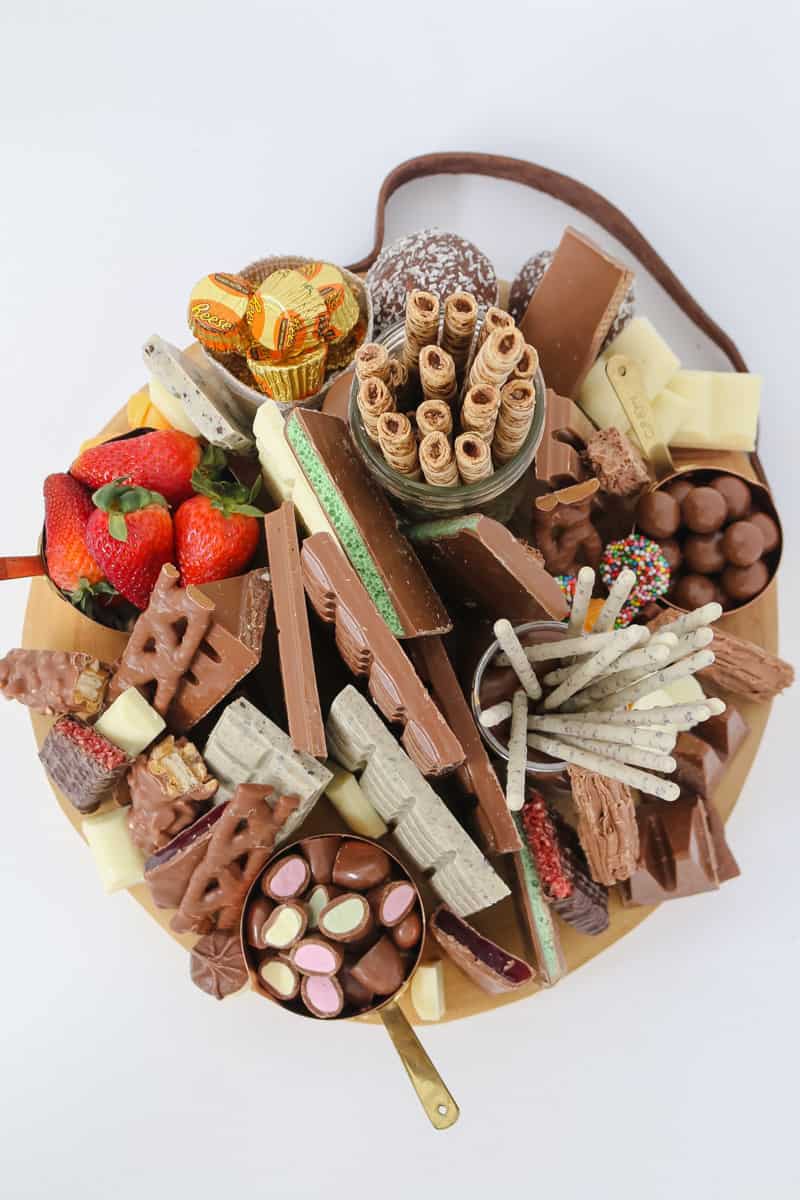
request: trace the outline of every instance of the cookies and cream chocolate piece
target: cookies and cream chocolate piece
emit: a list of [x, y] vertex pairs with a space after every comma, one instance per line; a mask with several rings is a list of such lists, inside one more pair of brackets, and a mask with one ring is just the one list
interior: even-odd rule
[[484, 991], [490, 994], [498, 994], [515, 990], [534, 981], [534, 971], [528, 964], [481, 934], [445, 906], [441, 904], [431, 918], [429, 928], [434, 939], [441, 949], [468, 978]]
[[443, 900], [460, 915], [468, 915], [490, 906], [508, 894], [508, 889], [379, 718], [370, 704], [350, 685], [342, 691], [332, 704], [326, 727], [331, 754], [349, 770], [360, 772], [359, 785], [379, 814], [393, 826], [393, 835], [422, 871], [432, 871], [431, 884]]
[[578, 835], [594, 880], [606, 886], [629, 878], [636, 868], [639, 851], [639, 838], [632, 792], [626, 784], [582, 767], [571, 765], [568, 770], [574, 803], [578, 813]]
[[144, 858], [131, 839], [127, 821], [128, 816], [126, 808], [114, 808], [109, 811], [84, 818], [81, 824], [81, 830], [93, 857], [105, 892], [110, 893], [131, 887], [143, 881]]
[[286, 424], [286, 436], [341, 545], [378, 611], [393, 634], [400, 638], [447, 632], [452, 627], [449, 617], [408, 541], [399, 531], [396, 517], [381, 489], [375, 485], [356, 452], [347, 427], [322, 413], [298, 409], [291, 414]]
[[494, 617], [505, 617], [514, 622], [552, 618], [557, 620], [567, 617], [568, 606], [561, 588], [522, 543], [508, 529], [492, 518], [477, 514], [464, 517], [447, 518], [414, 525], [408, 531], [408, 535], [423, 557], [436, 571], [472, 596]]
[[600, 350], [625, 298], [634, 274], [625, 266], [604, 252], [587, 237], [571, 227], [567, 226], [550, 264], [530, 300], [519, 325], [526, 342], [537, 348], [546, 383], [562, 395], [575, 397]]
[[419, 1018], [424, 1021], [437, 1022], [442, 1020], [446, 1012], [444, 973], [441, 961], [420, 964], [415, 972], [410, 985], [411, 1002]]
[[[630, 423], [606, 374], [606, 364], [616, 355], [624, 355], [632, 360], [638, 368], [645, 397], [652, 403], [659, 394], [663, 392], [680, 367], [680, 361], [649, 320], [636, 317], [603, 351], [588, 373], [579, 391], [578, 400], [583, 410], [600, 428], [615, 427], [623, 434], [629, 434]], [[668, 445], [670, 430], [657, 421], [657, 413], [653, 412], [657, 440]]]
[[219, 782], [218, 799], [228, 799], [237, 785], [250, 782], [271, 786], [278, 793], [298, 797], [298, 805], [295, 813], [278, 833], [277, 844], [283, 843], [306, 818], [332, 778], [331, 773], [313, 757], [294, 751], [289, 736], [244, 698], [238, 698], [226, 707], [209, 736], [204, 752], [206, 763]]
[[148, 754], [137, 758], [128, 776], [131, 805], [129, 823], [133, 840], [147, 857], [164, 846], [184, 828], [191, 824], [209, 804], [218, 787], [217, 781], [211, 777], [197, 748], [185, 738], [176, 739], [170, 735], [157, 744]]
[[290, 735], [294, 749], [322, 759], [327, 753], [303, 582], [294, 506], [286, 501], [278, 510], [266, 516], [264, 522], [272, 582], [281, 675]]
[[192, 981], [197, 987], [219, 1000], [236, 993], [247, 985], [248, 974], [238, 935], [214, 932], [201, 937], [192, 948], [190, 956], [190, 973]]
[[141, 753], [163, 732], [166, 726], [163, 718], [147, 701], [136, 687], [130, 686], [120, 693], [95, 724], [95, 729], [132, 757]]
[[586, 442], [586, 457], [603, 491], [611, 495], [625, 497], [635, 495], [650, 482], [649, 474], [641, 455], [624, 434], [614, 426], [594, 432]]
[[277, 505], [290, 499], [294, 504], [305, 530], [309, 533], [324, 532], [333, 533], [332, 527], [320, 503], [309, 484], [297, 459], [285, 436], [285, 421], [277, 403], [266, 397], [257, 411], [253, 426], [262, 474], [267, 490]]
[[195, 436], [202, 436], [210, 443], [234, 453], [250, 453], [255, 445], [246, 416], [213, 367], [196, 351], [182, 351], [157, 335], [152, 335], [143, 347], [143, 357], [151, 373], [151, 399], [173, 426]]
[[709, 802], [697, 795], [687, 795], [669, 806], [653, 801], [643, 801], [636, 810], [641, 850], [636, 870], [620, 889], [624, 905], [647, 905], [717, 889], [722, 882], [738, 874], [738, 867], [725, 842], [724, 827]]
[[56, 721], [49, 731], [39, 753], [39, 757], [50, 779], [80, 812], [90, 813], [111, 797], [117, 784], [131, 763], [129, 755], [113, 743], [94, 727], [85, 724], [70, 716], [63, 716]]
[[12, 649], [0, 661], [0, 692], [8, 699], [14, 699], [45, 715], [70, 714], [88, 721], [101, 710], [111, 669], [89, 654], [54, 650]]
[[760, 406], [761, 376], [746, 373], [678, 370], [669, 379], [669, 392], [686, 403], [679, 427], [669, 443], [674, 447], [697, 449], [751, 452], [755, 450]]
[[381, 617], [341, 549], [329, 536], [318, 534], [305, 540], [301, 553], [306, 591], [313, 606], [322, 620], [335, 625], [337, 648], [352, 673], [366, 676], [370, 693], [388, 720], [397, 722], [403, 726], [402, 741], [419, 768], [426, 774], [437, 775], [448, 773], [464, 761], [464, 752], [422, 683], [401, 646]]
[[339, 816], [352, 832], [361, 836], [379, 839], [388, 832], [388, 828], [363, 791], [356, 777], [337, 764], [329, 761], [326, 765], [331, 773], [331, 777], [325, 788], [325, 793]]

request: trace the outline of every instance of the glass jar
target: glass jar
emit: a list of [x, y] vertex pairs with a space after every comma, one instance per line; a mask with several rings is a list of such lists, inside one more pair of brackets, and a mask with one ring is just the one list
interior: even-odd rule
[[[507, 762], [509, 757], [508, 745], [498, 738], [493, 730], [484, 726], [480, 719], [482, 710], [481, 695], [487, 671], [501, 648], [498, 641], [494, 640], [483, 653], [476, 667], [470, 694], [470, 703], [475, 720], [484, 741], [493, 753]], [[523, 646], [563, 640], [569, 636], [566, 622], [543, 620], [530, 622], [515, 626], [515, 631]], [[526, 773], [535, 776], [557, 776], [566, 771], [567, 764], [563, 761], [550, 758], [529, 750], [529, 756], [526, 766]], [[546, 663], [548, 671], [558, 665], [558, 659]]]
[[[367, 435], [357, 402], [358, 380], [354, 376], [349, 405], [349, 420], [352, 436], [359, 453], [373, 478], [398, 504], [405, 514], [416, 520], [421, 520], [479, 513], [490, 516], [502, 523], [507, 523], [522, 499], [525, 491], [525, 479], [543, 435], [546, 399], [544, 380], [540, 369], [534, 378], [535, 404], [532, 424], [525, 442], [517, 455], [487, 478], [472, 484], [449, 487], [431, 486], [424, 481], [414, 481], [396, 471], [387, 464], [380, 450]], [[394, 358], [399, 356], [405, 339], [403, 322], [390, 327], [379, 340]]]

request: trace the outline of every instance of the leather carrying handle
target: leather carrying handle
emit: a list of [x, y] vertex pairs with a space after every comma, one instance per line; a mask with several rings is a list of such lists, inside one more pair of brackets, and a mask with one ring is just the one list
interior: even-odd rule
[[443, 174], [472, 174], [513, 181], [563, 201], [597, 223], [621, 243], [659, 283], [678, 306], [717, 346], [726, 356], [735, 370], [745, 372], [749, 369], [737, 346], [703, 309], [642, 234], [623, 212], [597, 192], [575, 179], [535, 163], [503, 156], [466, 152], [449, 152], [418, 156], [396, 166], [384, 179], [378, 196], [375, 224], [375, 239], [371, 252], [348, 269], [356, 273], [366, 271], [378, 256], [383, 244], [385, 228], [385, 211], [388, 200], [403, 185], [416, 179]]

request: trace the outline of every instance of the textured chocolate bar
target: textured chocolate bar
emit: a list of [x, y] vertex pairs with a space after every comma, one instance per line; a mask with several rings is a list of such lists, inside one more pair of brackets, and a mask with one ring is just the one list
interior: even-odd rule
[[265, 516], [265, 528], [277, 627], [280, 668], [290, 735], [295, 749], [319, 758], [324, 758], [327, 752], [317, 684], [300, 558], [294, 505], [288, 500], [275, 512]]
[[636, 870], [639, 854], [639, 839], [633, 795], [627, 785], [580, 767], [570, 766], [568, 772], [572, 789], [572, 795], [578, 814], [578, 836], [587, 859], [592, 877], [596, 882], [609, 886], [615, 882], [627, 879]]
[[8, 699], [14, 699], [43, 714], [70, 714], [86, 719], [93, 717], [101, 710], [111, 669], [88, 654], [54, 650], [13, 649], [0, 660], [0, 692]]
[[403, 725], [402, 742], [412, 759], [425, 775], [446, 774], [464, 762], [465, 754], [456, 737], [420, 680], [406, 654], [381, 617], [341, 549], [329, 535], [315, 534], [304, 542], [301, 554], [306, 590], [312, 605], [323, 620], [335, 626], [336, 643], [342, 657], [353, 674], [366, 676], [370, 693], [386, 719]]
[[112, 796], [115, 786], [130, 764], [130, 757], [91, 727], [69, 716], [63, 716], [52, 726], [39, 752], [39, 757], [52, 781], [81, 813], [90, 813], [96, 810], [102, 802]]
[[408, 530], [409, 536], [427, 562], [480, 603], [491, 616], [518, 622], [550, 618], [560, 620], [568, 616], [568, 605], [560, 588], [527, 547], [498, 522], [487, 516], [471, 515], [417, 524]]
[[[710, 813], [702, 796], [683, 796], [668, 805], [656, 800], [643, 800], [638, 807], [637, 816], [641, 849], [636, 870], [620, 887], [623, 902], [632, 905], [647, 905], [717, 889], [723, 877], [720, 873], [720, 861], [724, 863], [724, 878], [731, 878], [738, 873], [738, 868], [725, 842], [721, 822], [717, 826], [715, 837], [711, 829]], [[718, 857], [717, 842], [721, 852]]]
[[431, 884], [439, 896], [458, 916], [466, 916], [495, 904], [509, 894], [509, 890], [385, 726], [367, 700], [353, 686], [347, 686], [333, 702], [326, 726], [330, 753], [347, 770], [360, 773], [360, 786], [369, 801], [385, 821], [391, 825], [394, 836], [422, 872], [431, 872]]

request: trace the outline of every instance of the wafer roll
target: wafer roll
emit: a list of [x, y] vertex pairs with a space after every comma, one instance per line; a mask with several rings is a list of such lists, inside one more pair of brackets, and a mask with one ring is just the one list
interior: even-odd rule
[[378, 376], [365, 379], [359, 386], [357, 397], [357, 403], [368, 435], [373, 442], [378, 441], [378, 419], [382, 414], [395, 410], [396, 402], [387, 385]]
[[434, 432], [425, 436], [419, 444], [419, 463], [427, 484], [443, 487], [458, 486], [459, 476], [451, 443], [442, 432]]
[[410, 372], [417, 372], [420, 353], [425, 346], [436, 343], [438, 335], [439, 315], [439, 298], [432, 293], [419, 290], [408, 293], [406, 305], [405, 330], [405, 342], [402, 353], [402, 360]]
[[510, 379], [519, 379], [532, 380], [537, 372], [539, 364], [539, 358], [537, 350], [531, 345], [526, 343], [521, 357], [511, 373]]
[[426, 400], [440, 400], [450, 404], [456, 398], [456, 375], [454, 361], [448, 353], [436, 345], [427, 345], [421, 351], [419, 357], [419, 375], [423, 394]]
[[421, 438], [432, 432], [440, 432], [446, 435], [451, 435], [453, 428], [452, 410], [445, 401], [437, 399], [426, 399], [418, 407], [415, 414], [417, 428]]
[[387, 383], [391, 359], [385, 346], [375, 343], [366, 343], [357, 350], [354, 359], [354, 365], [357, 378], [362, 382], [367, 379], [376, 377]]
[[455, 439], [455, 453], [456, 463], [462, 483], [466, 485], [476, 482], [493, 474], [493, 467], [491, 451], [489, 445], [479, 436], [473, 433], [463, 433]]
[[399, 397], [405, 388], [408, 382], [408, 369], [399, 357], [390, 357], [385, 381], [395, 397]]
[[501, 401], [492, 448], [495, 463], [502, 464], [509, 461], [519, 452], [527, 437], [533, 420], [535, 402], [535, 394], [534, 385], [529, 380], [514, 380], [507, 383], [501, 390]]
[[481, 384], [469, 388], [465, 395], [461, 411], [461, 426], [463, 431], [477, 434], [490, 445], [493, 439], [501, 401], [500, 392], [496, 387], [486, 384]]
[[476, 355], [469, 373], [469, 386], [486, 383], [499, 387], [503, 386], [522, 355], [525, 345], [522, 333], [516, 328], [498, 329], [488, 336]]
[[441, 343], [443, 349], [448, 352], [454, 361], [457, 377], [461, 379], [465, 370], [473, 338], [478, 312], [477, 300], [468, 292], [458, 291], [447, 297], [444, 308], [444, 322]]
[[382, 414], [377, 423], [377, 440], [388, 465], [398, 472], [413, 480], [419, 480], [421, 476], [417, 441], [410, 421], [407, 415], [391, 411]]
[[487, 310], [479, 332], [476, 350], [479, 350], [490, 335], [497, 330], [514, 327], [514, 321], [510, 314], [496, 306], [490, 306]]

